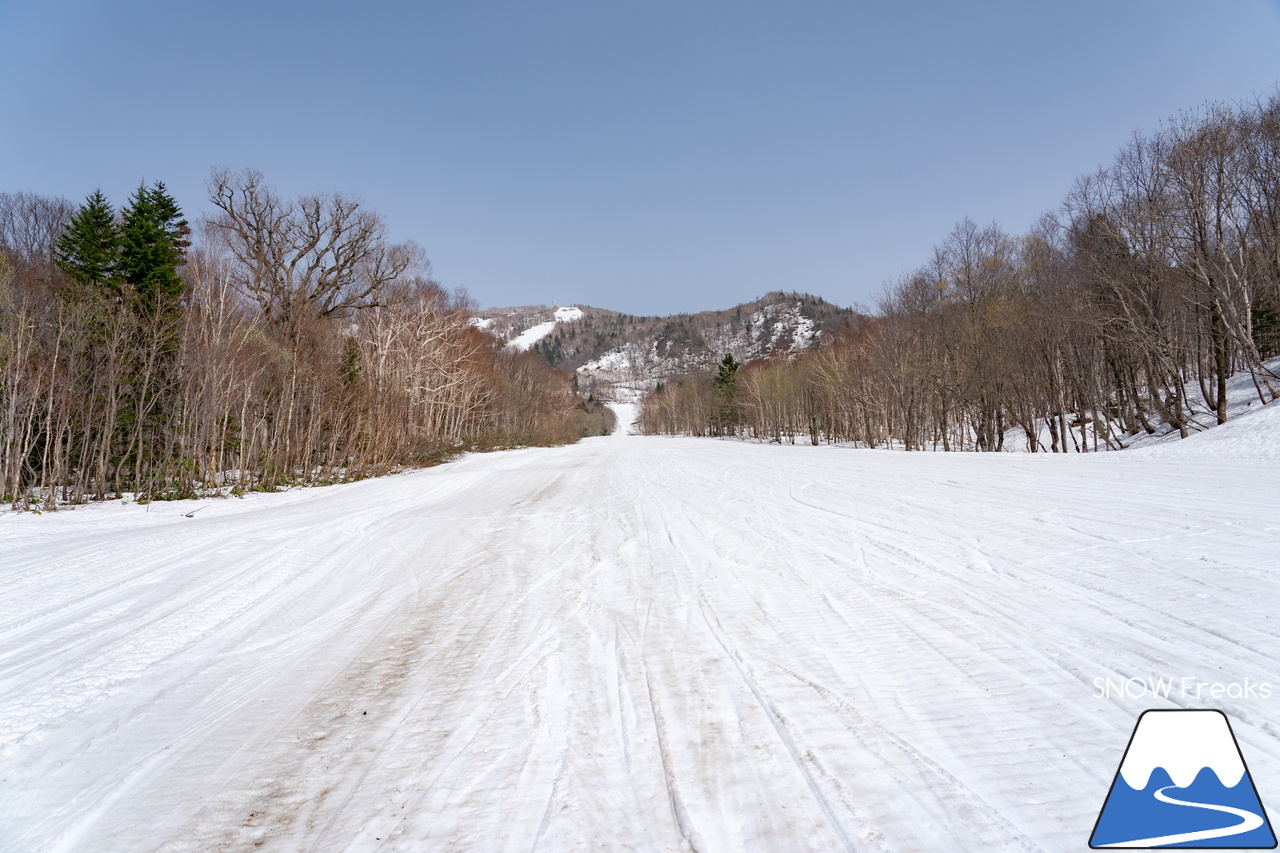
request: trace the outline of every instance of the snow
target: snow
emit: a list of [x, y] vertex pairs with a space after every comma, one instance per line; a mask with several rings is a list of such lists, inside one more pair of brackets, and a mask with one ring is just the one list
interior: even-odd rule
[[612, 402], [606, 404], [614, 413], [616, 420], [616, 424], [613, 435], [620, 437], [624, 436], [641, 435], [641, 430], [638, 422], [640, 405], [636, 403], [626, 402]]
[[[1227, 713], [1264, 802], [1280, 795], [1280, 689], [1184, 694], [1177, 685], [1267, 683], [1280, 671], [1279, 467], [1260, 452], [1278, 439], [1275, 406], [1164, 449], [1091, 455], [931, 454], [626, 435], [635, 411], [619, 405], [619, 434], [564, 447], [474, 455], [441, 467], [359, 483], [216, 501], [93, 506], [44, 516], [0, 514], [0, 850], [553, 850], [1083, 850], [1139, 713], [1148, 708], [1215, 707]], [[1176, 685], [1167, 695], [1101, 690], [1101, 683], [1161, 677]]]
[[524, 331], [508, 342], [507, 346], [518, 351], [525, 351], [552, 332], [558, 322], [571, 322], [582, 318], [585, 313], [578, 307], [562, 307], [555, 310], [553, 320], [538, 324]]
[[818, 333], [813, 320], [797, 312], [794, 329], [792, 351], [797, 352], [805, 350], [812, 346], [817, 337]]
[[578, 368], [580, 373], [588, 374], [602, 372], [624, 372], [634, 369], [631, 357], [623, 348], [616, 348]]
[[771, 304], [752, 313], [746, 323], [701, 323], [696, 329], [696, 337], [702, 341], [690, 351], [668, 339], [639, 342], [628, 342], [607, 351], [577, 368], [578, 375], [596, 389], [598, 395], [621, 401], [635, 402], [652, 392], [661, 382], [686, 373], [713, 370], [725, 353], [731, 353], [742, 362], [789, 353], [796, 354], [808, 349], [818, 340], [820, 333], [813, 320], [802, 313], [803, 304], [796, 302]]
[[521, 351], [527, 350], [550, 333], [554, 328], [557, 322], [553, 320], [538, 324], [524, 331], [511, 340], [506, 346]]
[[659, 381], [654, 369], [663, 367], [663, 361], [657, 353], [657, 342], [650, 342], [647, 346], [637, 343], [628, 343], [607, 352], [601, 356], [577, 368], [577, 374], [589, 382], [593, 379], [602, 380], [607, 384], [603, 392], [618, 401], [637, 403], [653, 390]]
[[1125, 451], [1127, 456], [1151, 458], [1181, 458], [1190, 452], [1201, 459], [1280, 460], [1280, 404], [1274, 403], [1263, 407], [1255, 398], [1250, 408], [1237, 414], [1225, 423], [1189, 436], [1185, 439], [1165, 442]]
[[[1242, 416], [1266, 410], [1271, 418], [1276, 416], [1274, 407], [1266, 407], [1261, 400], [1270, 399], [1263, 377], [1256, 380], [1249, 372], [1242, 372], [1229, 377], [1227, 383], [1227, 423], [1218, 425], [1215, 414], [1207, 404], [1198, 381], [1192, 380], [1184, 385], [1183, 392], [1192, 409], [1188, 419], [1188, 438], [1195, 438], [1202, 455], [1227, 455], [1233, 458], [1280, 458], [1274, 438], [1276, 426], [1253, 422], [1254, 426], [1240, 427], [1232, 424]], [[1122, 436], [1117, 429], [1112, 438], [1118, 442], [1114, 449], [1123, 450], [1132, 457], [1145, 456], [1161, 457], [1170, 452], [1179, 454], [1184, 451], [1162, 450], [1158, 448], [1171, 448], [1184, 441], [1176, 428], [1153, 418], [1155, 433]], [[1028, 445], [1024, 431], [1018, 427], [1005, 431], [1005, 452], [1027, 452]], [[1087, 443], [1081, 443], [1079, 427], [1074, 427], [1066, 443], [1067, 453], [1093, 449], [1094, 438], [1092, 428], [1086, 427]], [[1050, 430], [1042, 420], [1038, 425], [1038, 442], [1046, 452], [1051, 446]], [[1274, 358], [1263, 365], [1272, 376], [1280, 375], [1280, 358]], [[1098, 440], [1098, 451], [1108, 450], [1105, 440]], [[1271, 387], [1280, 387], [1280, 382], [1271, 378]], [[1252, 439], [1244, 434], [1254, 431]]]

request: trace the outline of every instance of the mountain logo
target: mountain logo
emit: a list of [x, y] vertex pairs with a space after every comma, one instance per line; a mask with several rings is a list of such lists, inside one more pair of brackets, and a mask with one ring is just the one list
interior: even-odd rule
[[1217, 710], [1147, 710], [1139, 718], [1090, 838], [1089, 848], [1191, 848], [1274, 849], [1278, 843], [1225, 714]]

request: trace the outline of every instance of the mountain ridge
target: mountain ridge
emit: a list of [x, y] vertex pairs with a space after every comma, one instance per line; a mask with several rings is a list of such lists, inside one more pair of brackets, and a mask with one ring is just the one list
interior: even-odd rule
[[553, 367], [576, 375], [580, 389], [603, 399], [634, 399], [652, 390], [664, 378], [709, 369], [728, 352], [741, 362], [798, 353], [831, 342], [841, 329], [856, 330], [869, 318], [851, 308], [843, 308], [807, 293], [774, 291], [754, 300], [718, 310], [660, 316], [639, 316], [583, 305], [561, 307], [557, 304], [493, 309], [476, 313], [472, 323], [518, 347], [522, 344], [543, 356]]

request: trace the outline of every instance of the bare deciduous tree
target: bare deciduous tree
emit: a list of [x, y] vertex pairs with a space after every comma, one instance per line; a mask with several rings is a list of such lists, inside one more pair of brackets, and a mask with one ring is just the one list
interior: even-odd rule
[[47, 260], [52, 245], [66, 223], [75, 212], [76, 206], [65, 198], [41, 196], [27, 191], [13, 192], [0, 192], [0, 244], [17, 262], [26, 263]]
[[383, 292], [406, 272], [422, 253], [411, 245], [391, 245], [385, 241], [383, 219], [356, 199], [338, 194], [302, 196], [295, 200], [282, 199], [257, 170], [248, 169], [235, 173], [217, 168], [209, 180], [209, 198], [219, 211], [210, 221], [222, 236], [222, 245], [234, 261], [230, 281], [259, 304], [270, 321], [283, 324], [318, 316], [324, 317], [381, 304]]

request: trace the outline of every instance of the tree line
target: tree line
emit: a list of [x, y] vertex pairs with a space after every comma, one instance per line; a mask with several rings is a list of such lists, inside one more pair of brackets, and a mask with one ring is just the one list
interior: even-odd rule
[[800, 356], [747, 363], [733, 378], [692, 375], [670, 378], [642, 405], [641, 424], [650, 433], [740, 434], [777, 440], [835, 441], [915, 449], [1001, 451], [1008, 435], [1018, 435], [1032, 451], [1068, 452], [1123, 447], [1131, 436], [1172, 428], [1184, 438], [1195, 426], [1194, 418], [1221, 423], [1227, 419], [1227, 378], [1246, 371], [1263, 406], [1277, 399], [1280, 379], [1266, 361], [1280, 354], [1280, 94], [1251, 104], [1213, 104], [1166, 121], [1156, 133], [1136, 134], [1109, 164], [1078, 180], [1061, 205], [1020, 236], [964, 219], [934, 249], [927, 262], [886, 289], [870, 322]]
[[601, 413], [588, 413], [573, 391], [571, 379], [534, 354], [513, 354], [467, 322], [472, 304], [433, 281], [429, 263], [419, 246], [388, 242], [382, 217], [355, 199], [337, 193], [284, 198], [255, 171], [214, 170], [208, 185], [213, 213], [191, 226], [163, 184], [141, 185], [119, 212], [97, 191], [81, 205], [28, 192], [0, 193], [0, 499], [22, 509], [134, 494], [144, 500], [353, 479], [437, 461], [459, 450], [568, 442], [600, 426]]

